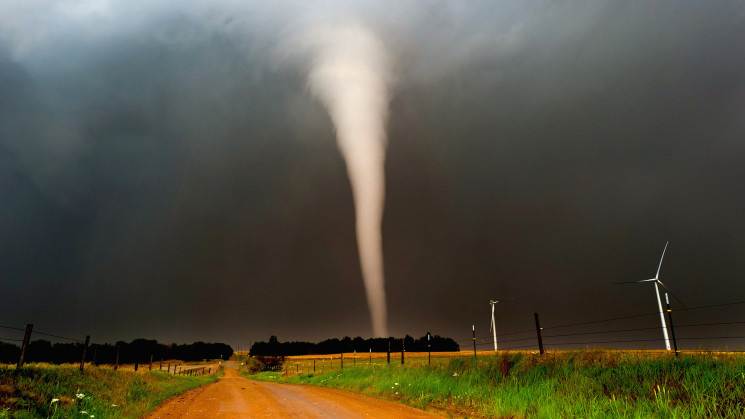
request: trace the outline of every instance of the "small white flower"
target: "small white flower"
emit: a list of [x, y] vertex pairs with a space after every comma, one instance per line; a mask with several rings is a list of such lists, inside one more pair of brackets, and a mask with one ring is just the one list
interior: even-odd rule
[[86, 411], [82, 411], [79, 413], [84, 414], [88, 414], [88, 412]]
[[456, 371], [453, 375], [455, 377], [459, 376], [458, 375]]
[[86, 396], [82, 393], [77, 393], [76, 396], [77, 399], [82, 399]]
[[395, 386], [397, 386], [400, 384], [397, 382], [393, 384], [397, 385]]
[[400, 393], [396, 392], [394, 393], [397, 395]]
[[59, 399], [57, 398], [53, 398], [51, 401], [51, 403], [54, 403], [59, 402]]
[[117, 405], [116, 404], [112, 404], [111, 407], [117, 407]]

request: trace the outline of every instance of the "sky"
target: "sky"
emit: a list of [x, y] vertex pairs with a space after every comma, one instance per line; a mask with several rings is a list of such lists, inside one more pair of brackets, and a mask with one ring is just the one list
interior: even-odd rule
[[[660, 278], [684, 303], [672, 302], [674, 310], [745, 300], [745, 274], [745, 116], [745, 5], [741, 2], [581, 1], [363, 2], [335, 1], [175, 1], [51, 0], [30, 2], [10, 0], [0, 4], [0, 326], [36, 325], [34, 329], [103, 343], [145, 337], [165, 342], [218, 341], [241, 347], [275, 334], [282, 341], [373, 335], [356, 240], [354, 198], [334, 122], [308, 82], [314, 51], [302, 42], [318, 28], [357, 24], [373, 35], [389, 59], [382, 242], [388, 331], [392, 336], [438, 334], [469, 343], [473, 324], [480, 340], [489, 334], [490, 299], [516, 299], [496, 305], [500, 334], [533, 329], [535, 311], [545, 327], [656, 312], [654, 286], [612, 283], [653, 278], [667, 242]], [[676, 312], [679, 337], [745, 336], [743, 323], [703, 329], [691, 324], [745, 321], [745, 304]], [[658, 317], [649, 316], [593, 325], [595, 331], [648, 327], [640, 332], [571, 337], [566, 342], [649, 339], [605, 346], [662, 347]], [[688, 340], [681, 344], [743, 347], [745, 338]], [[11, 330], [0, 330], [0, 338], [18, 338]]]

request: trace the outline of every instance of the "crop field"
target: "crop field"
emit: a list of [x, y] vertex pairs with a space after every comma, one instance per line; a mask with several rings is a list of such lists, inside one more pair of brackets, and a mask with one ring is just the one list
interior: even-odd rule
[[[430, 366], [426, 353], [405, 353], [405, 364], [400, 363], [400, 353], [391, 353], [391, 364], [386, 363], [387, 354], [344, 354], [344, 364], [342, 369], [340, 356], [318, 356], [288, 357], [281, 371], [259, 373], [251, 376], [260, 380], [318, 385], [339, 388], [391, 400], [457, 417], [658, 417], [662, 418], [705, 417], [745, 417], [745, 355], [737, 353], [707, 352], [686, 352], [675, 358], [671, 353], [660, 351], [617, 351], [593, 349], [589, 350], [548, 352], [543, 355], [532, 352], [480, 352], [475, 359], [472, 351], [432, 354]], [[315, 359], [316, 372], [311, 371]]]
[[[198, 376], [174, 375], [164, 371], [158, 371], [159, 364], [154, 364], [151, 372], [146, 364], [141, 364], [135, 373], [133, 365], [122, 365], [116, 371], [110, 366], [98, 366], [86, 365], [83, 374], [79, 370], [79, 365], [64, 364], [58, 365], [37, 363], [26, 365], [19, 369], [14, 366], [0, 365], [0, 418], [66, 418], [70, 417], [91, 418], [136, 418], [151, 410], [159, 403], [171, 396], [217, 380], [217, 374], [206, 374]], [[179, 362], [182, 367], [194, 368], [208, 365]], [[216, 365], [210, 364], [214, 373]]]

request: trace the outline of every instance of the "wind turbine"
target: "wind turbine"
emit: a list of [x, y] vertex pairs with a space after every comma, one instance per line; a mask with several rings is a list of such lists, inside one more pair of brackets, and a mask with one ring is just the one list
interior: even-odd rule
[[497, 337], [496, 333], [495, 314], [495, 305], [500, 302], [515, 300], [513, 298], [506, 300], [490, 300], [489, 302], [491, 306], [491, 322], [490, 329], [493, 333], [494, 351], [497, 352]]
[[639, 281], [617, 282], [617, 284], [642, 283], [651, 282], [654, 284], [658, 305], [663, 335], [666, 347], [667, 350], [671, 350], [670, 341], [664, 316], [658, 285], [665, 289], [672, 296], [680, 301], [659, 279], [659, 275], [665, 252], [669, 242], [666, 242], [658, 267], [658, 269], [654, 278]]

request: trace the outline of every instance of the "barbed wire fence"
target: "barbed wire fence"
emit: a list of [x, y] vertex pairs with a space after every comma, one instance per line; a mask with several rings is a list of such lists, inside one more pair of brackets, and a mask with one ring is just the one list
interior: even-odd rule
[[[461, 347], [459, 352], [443, 352], [417, 353], [417, 362], [431, 362], [431, 358], [446, 358], [484, 356], [485, 352], [496, 353], [505, 353], [511, 351], [528, 351], [538, 353], [544, 353], [547, 347], [549, 351], [572, 350], [590, 348], [612, 349], [607, 346], [628, 350], [647, 350], [647, 345], [664, 342], [663, 337], [655, 335], [662, 330], [659, 324], [652, 326], [641, 325], [637, 327], [630, 326], [604, 327], [615, 322], [652, 318], [660, 315], [659, 311], [578, 322], [541, 326], [536, 312], [536, 327], [502, 333], [498, 333], [498, 351], [493, 352], [494, 342], [492, 332], [477, 338], [474, 326], [471, 337], [454, 341]], [[288, 375], [294, 374], [324, 372], [358, 366], [381, 367], [386, 364], [398, 363], [399, 353], [402, 363], [411, 356], [401, 342], [401, 348], [393, 352], [383, 353], [362, 352], [310, 355], [300, 356], [289, 359], [282, 365], [276, 366], [271, 370], [280, 371]], [[700, 347], [692, 347], [690, 343], [711, 342], [733, 342], [739, 339], [745, 339], [745, 330], [739, 329], [735, 332], [698, 334], [694, 333], [702, 328], [728, 328], [745, 325], [745, 313], [741, 313], [743, 318], [730, 321], [690, 321], [674, 325], [674, 330], [687, 332], [679, 336], [668, 338], [689, 343], [680, 350], [686, 352], [709, 352], [712, 348]], [[739, 301], [676, 309], [676, 312], [695, 313], [699, 310], [745, 305], [745, 301]], [[723, 348], [725, 352], [740, 353], [745, 352], [741, 349]], [[673, 332], [672, 324], [666, 326]], [[636, 334], [636, 336], [625, 338], [629, 334]], [[656, 337], [644, 336], [653, 333]]]
[[[75, 338], [45, 331], [34, 330], [33, 324], [28, 324], [24, 327], [19, 327], [7, 325], [0, 325], [0, 342], [10, 343], [18, 351], [16, 368], [20, 368], [26, 363], [27, 353], [31, 343], [31, 337], [37, 335], [64, 341], [80, 345], [80, 358], [79, 370], [83, 373], [85, 363], [90, 362], [96, 365], [96, 351], [99, 346], [107, 346], [105, 345], [94, 345], [94, 351], [92, 360], [89, 352], [90, 342], [90, 337], [88, 334], [83, 340]], [[164, 370], [170, 374], [179, 375], [197, 375], [210, 374], [214, 371], [212, 367], [192, 366], [183, 365], [176, 361], [167, 361], [165, 366], [162, 358], [159, 363], [158, 370]], [[120, 346], [117, 344], [115, 348], [116, 353], [113, 369], [119, 369]], [[153, 356], [151, 353], [149, 363], [148, 370], [153, 370]], [[140, 362], [135, 361], [133, 369], [137, 372]], [[15, 336], [11, 335], [14, 333], [18, 334]], [[22, 337], [19, 332], [23, 332]]]

